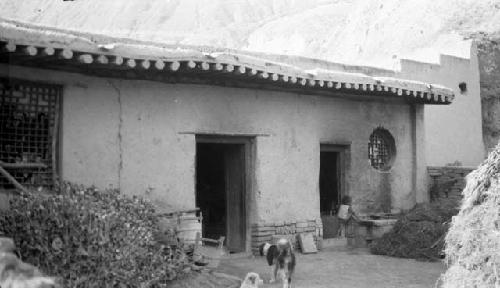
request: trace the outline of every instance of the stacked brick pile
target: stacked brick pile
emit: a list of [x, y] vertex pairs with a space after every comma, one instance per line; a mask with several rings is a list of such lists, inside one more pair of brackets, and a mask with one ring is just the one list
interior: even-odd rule
[[281, 238], [287, 238], [293, 244], [295, 248], [299, 247], [298, 242], [297, 235], [301, 233], [313, 233], [316, 243], [322, 238], [322, 227], [321, 220], [306, 220], [300, 221], [261, 223], [252, 224], [251, 235], [252, 252], [255, 254], [259, 254], [259, 246], [264, 243], [276, 243], [277, 240]]
[[432, 202], [436, 202], [445, 205], [450, 205], [455, 206], [459, 204], [462, 198], [462, 191], [465, 186], [465, 177], [475, 168], [458, 166], [444, 166], [442, 167], [428, 167], [428, 173], [430, 177], [429, 182], [429, 188], [430, 198]]

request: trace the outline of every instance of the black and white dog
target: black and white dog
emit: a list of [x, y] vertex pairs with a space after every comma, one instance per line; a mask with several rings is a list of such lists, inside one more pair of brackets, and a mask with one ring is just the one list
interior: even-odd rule
[[291, 288], [292, 275], [294, 271], [296, 264], [295, 256], [293, 250], [291, 243], [286, 239], [282, 238], [275, 245], [267, 243], [260, 245], [259, 250], [261, 256], [266, 256], [269, 266], [273, 266], [272, 278], [270, 283], [275, 283], [278, 273], [279, 273], [281, 279], [283, 284], [283, 288]]

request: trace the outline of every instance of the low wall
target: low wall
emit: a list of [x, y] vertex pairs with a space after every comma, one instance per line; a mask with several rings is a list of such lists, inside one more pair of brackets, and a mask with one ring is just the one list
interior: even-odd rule
[[259, 254], [259, 245], [266, 243], [275, 243], [280, 238], [287, 238], [292, 242], [295, 248], [299, 248], [298, 238], [298, 234], [303, 233], [313, 233], [316, 244], [322, 239], [322, 231], [323, 229], [321, 219], [316, 220], [312, 220], [307, 220], [287, 222], [256, 223], [252, 225], [251, 234], [251, 241], [252, 253], [256, 255]]
[[431, 201], [450, 205], [459, 205], [462, 198], [462, 191], [466, 184], [466, 176], [476, 168], [474, 167], [452, 166], [432, 166], [427, 168], [429, 179], [429, 194]]

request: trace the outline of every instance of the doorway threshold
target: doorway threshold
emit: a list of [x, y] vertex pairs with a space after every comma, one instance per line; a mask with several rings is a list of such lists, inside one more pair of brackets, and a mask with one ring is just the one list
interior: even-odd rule
[[333, 238], [323, 239], [321, 243], [322, 247], [323, 248], [342, 247], [347, 247], [347, 238], [345, 237], [335, 237], [337, 238]]
[[223, 259], [236, 259], [251, 258], [253, 256], [252, 252], [239, 252], [235, 253], [228, 253], [221, 258]]

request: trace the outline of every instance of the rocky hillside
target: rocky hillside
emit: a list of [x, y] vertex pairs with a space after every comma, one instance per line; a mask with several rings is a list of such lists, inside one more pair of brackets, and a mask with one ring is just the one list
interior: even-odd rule
[[393, 68], [397, 58], [409, 58], [429, 62], [437, 62], [439, 52], [464, 57], [469, 57], [469, 42], [463, 40], [463, 35], [479, 31], [492, 32], [500, 28], [494, 23], [500, 23], [500, 0], [369, 0], [201, 0], [133, 0], [123, 1], [101, 0], [22, 0], [1, 0], [0, 5], [0, 17], [58, 27], [175, 44], [205, 45], [279, 54], [297, 55], [343, 63]]

